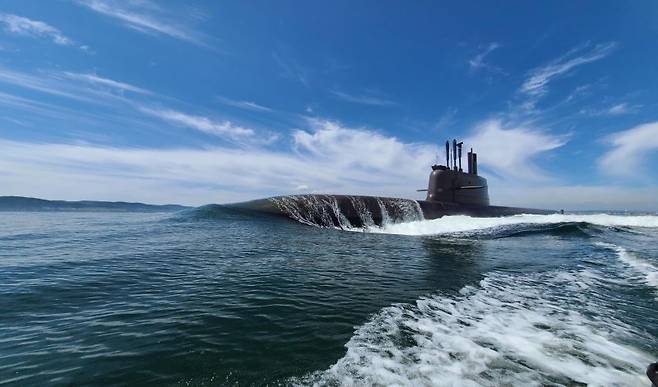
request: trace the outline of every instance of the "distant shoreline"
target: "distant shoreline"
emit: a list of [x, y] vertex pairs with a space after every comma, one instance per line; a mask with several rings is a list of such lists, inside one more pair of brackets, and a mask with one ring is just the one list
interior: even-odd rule
[[29, 197], [15, 196], [0, 196], [0, 212], [16, 211], [25, 212], [52, 212], [56, 211], [67, 212], [173, 212], [191, 208], [191, 207], [174, 204], [158, 205], [148, 204], [136, 202], [129, 202], [91, 201], [87, 200], [79, 201], [49, 200]]

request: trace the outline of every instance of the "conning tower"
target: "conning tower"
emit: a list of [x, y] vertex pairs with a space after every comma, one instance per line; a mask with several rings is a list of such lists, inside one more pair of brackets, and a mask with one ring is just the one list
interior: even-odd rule
[[453, 138], [451, 151], [450, 141], [446, 141], [446, 165], [433, 165], [431, 174], [430, 174], [426, 200], [430, 202], [444, 202], [475, 206], [489, 206], [488, 188], [486, 179], [478, 175], [477, 168], [477, 154], [473, 152], [473, 148], [467, 155], [467, 172], [462, 171], [462, 150], [463, 142], [458, 143]]

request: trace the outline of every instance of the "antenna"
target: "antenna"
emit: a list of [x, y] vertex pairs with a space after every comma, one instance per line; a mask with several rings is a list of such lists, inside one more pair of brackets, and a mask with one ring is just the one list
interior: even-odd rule
[[472, 174], [473, 172], [473, 148], [471, 148], [470, 152], [467, 153], [467, 168], [468, 174]]
[[462, 150], [463, 142], [458, 142], [460, 143], [457, 143], [458, 150], [459, 166], [459, 171], [461, 172], [463, 171], [461, 163], [462, 157]]
[[456, 172], [457, 169], [457, 165], [456, 167], [457, 161], [457, 144], [456, 139], [453, 139], [453, 168]]
[[449, 159], [450, 161], [449, 148], [449, 141], [446, 141], [445, 145], [446, 155], [446, 168], [450, 169], [450, 164]]

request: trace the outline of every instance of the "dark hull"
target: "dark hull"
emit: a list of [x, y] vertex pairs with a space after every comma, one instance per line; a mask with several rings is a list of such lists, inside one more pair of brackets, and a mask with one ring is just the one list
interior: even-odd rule
[[231, 207], [286, 217], [308, 224], [327, 227], [361, 227], [371, 225], [380, 225], [390, 222], [412, 221], [426, 219], [430, 220], [450, 215], [464, 215], [476, 217], [496, 217], [520, 214], [551, 214], [555, 211], [511, 207], [468, 205], [455, 203], [368, 196], [328, 195], [295, 195], [269, 198], [227, 205]]
[[553, 214], [557, 211], [548, 210], [499, 206], [488, 206], [466, 205], [441, 202], [432, 202], [421, 200], [419, 202], [426, 219], [435, 219], [447, 215], [466, 215], [476, 217], [497, 217], [524, 214]]

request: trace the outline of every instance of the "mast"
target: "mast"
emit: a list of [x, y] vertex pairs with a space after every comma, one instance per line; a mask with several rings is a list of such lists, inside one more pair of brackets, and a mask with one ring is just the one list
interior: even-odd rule
[[459, 169], [457, 169], [461, 172], [463, 172], [462, 165], [461, 166], [462, 156], [462, 150], [463, 142], [458, 142], [460, 143], [457, 143], [458, 154], [459, 162]]
[[457, 171], [457, 144], [456, 139], [453, 139], [453, 170]]

